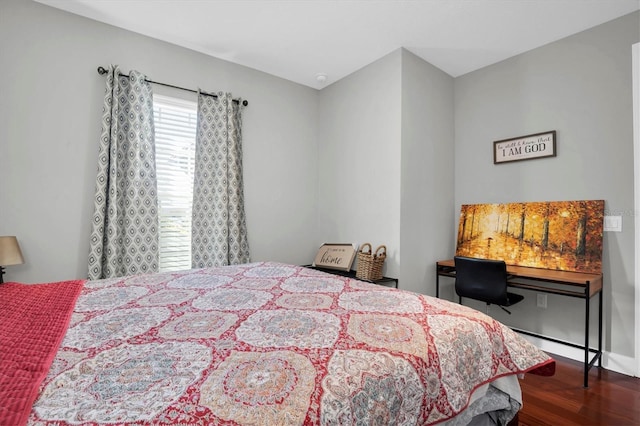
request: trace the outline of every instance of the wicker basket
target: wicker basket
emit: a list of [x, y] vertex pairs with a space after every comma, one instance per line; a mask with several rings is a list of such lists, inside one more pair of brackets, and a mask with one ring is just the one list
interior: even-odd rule
[[356, 274], [356, 278], [372, 281], [373, 280], [378, 280], [382, 278], [382, 269], [386, 256], [386, 248], [383, 244], [377, 248], [375, 252], [372, 251], [371, 243], [364, 243], [358, 252], [358, 261]]

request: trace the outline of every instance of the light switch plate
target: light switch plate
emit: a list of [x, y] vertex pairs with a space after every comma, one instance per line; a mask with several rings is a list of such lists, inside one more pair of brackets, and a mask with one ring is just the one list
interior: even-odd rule
[[604, 225], [603, 230], [606, 232], [622, 232], [622, 216], [604, 216]]

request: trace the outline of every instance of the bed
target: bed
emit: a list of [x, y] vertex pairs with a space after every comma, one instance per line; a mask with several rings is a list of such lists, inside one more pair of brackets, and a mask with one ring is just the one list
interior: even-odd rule
[[272, 262], [259, 263], [99, 280], [36, 284], [0, 284], [0, 311], [3, 318], [0, 328], [0, 424], [58, 425], [103, 424], [151, 425], [160, 424], [203, 425], [338, 425], [371, 424], [415, 425], [436, 424], [461, 425], [485, 421], [506, 425], [522, 406], [518, 377], [525, 373], [554, 375], [555, 361], [502, 324], [473, 309], [436, 298], [338, 276], [303, 267]]

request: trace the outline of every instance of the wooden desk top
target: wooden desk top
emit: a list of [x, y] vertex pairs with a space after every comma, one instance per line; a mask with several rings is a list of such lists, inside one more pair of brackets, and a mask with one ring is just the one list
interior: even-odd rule
[[[585, 287], [589, 284], [590, 296], [592, 296], [602, 289], [603, 275], [598, 274], [585, 273], [526, 267], [516, 266], [507, 264], [507, 273], [515, 278], [529, 279], [548, 282]], [[437, 267], [442, 267], [455, 269], [455, 265], [454, 258], [437, 262]]]

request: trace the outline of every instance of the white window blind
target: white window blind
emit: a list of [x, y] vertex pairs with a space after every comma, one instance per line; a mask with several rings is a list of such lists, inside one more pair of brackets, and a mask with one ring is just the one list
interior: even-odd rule
[[193, 184], [197, 110], [197, 103], [154, 94], [154, 111], [157, 179], [159, 206], [159, 271], [171, 271], [191, 268], [191, 231]]

